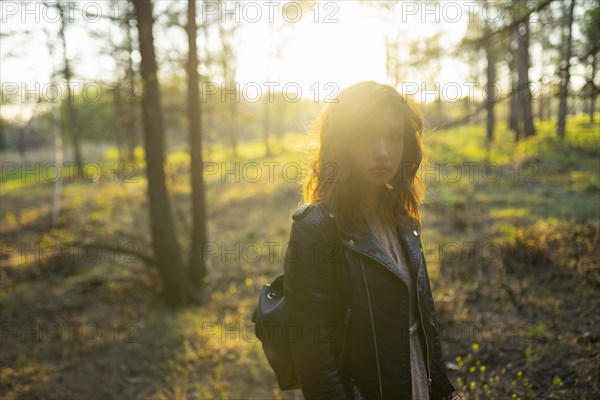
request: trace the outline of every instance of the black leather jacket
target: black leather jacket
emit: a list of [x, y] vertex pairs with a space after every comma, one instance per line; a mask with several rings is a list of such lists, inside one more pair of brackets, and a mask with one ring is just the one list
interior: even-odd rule
[[[290, 240], [286, 253], [284, 267], [284, 293], [289, 326], [287, 330], [292, 349], [292, 353], [302, 392], [306, 399], [411, 399], [410, 351], [408, 337], [408, 288], [396, 270], [393, 260], [370, 234], [351, 239], [339, 233], [334, 223], [335, 216], [320, 202], [303, 205], [294, 212]], [[448, 378], [440, 344], [437, 319], [417, 224], [398, 226], [398, 233], [413, 281], [417, 286], [420, 325], [418, 331], [423, 347], [432, 400], [444, 399], [455, 390]]]

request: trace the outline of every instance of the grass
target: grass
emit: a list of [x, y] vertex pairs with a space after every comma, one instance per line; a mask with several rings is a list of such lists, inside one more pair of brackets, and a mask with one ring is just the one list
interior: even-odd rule
[[[292, 212], [300, 199], [295, 167], [305, 164], [305, 138], [290, 132], [281, 142], [272, 142], [273, 156], [265, 157], [262, 143], [243, 144], [234, 158], [227, 149], [212, 146], [205, 159], [216, 164], [207, 179], [208, 231], [213, 246], [209, 255], [211, 298], [209, 306], [172, 310], [164, 307], [157, 271], [127, 253], [130, 248], [150, 253], [142, 154], [130, 179], [115, 179], [110, 167], [116, 160], [116, 151], [107, 148], [97, 155], [89, 148], [87, 154], [103, 168], [102, 179], [96, 182], [76, 181], [63, 185], [63, 210], [56, 226], [48, 230], [53, 184], [14, 176], [2, 183], [2, 257], [0, 303], [2, 322], [2, 350], [0, 356], [0, 397], [5, 398], [253, 398], [300, 398], [299, 393], [281, 393], [254, 334], [250, 319], [260, 288], [282, 271], [283, 248], [288, 238]], [[485, 151], [483, 127], [475, 125], [428, 133], [429, 154], [427, 201], [423, 208], [423, 240], [442, 332], [444, 354], [452, 382], [470, 399], [599, 398], [600, 337], [598, 239], [599, 203], [599, 127], [585, 122], [585, 117], [571, 117], [565, 141], [555, 138], [552, 121], [537, 123], [538, 134], [515, 145], [510, 132], [500, 125], [491, 151]], [[183, 149], [173, 149], [167, 159], [168, 183], [180, 241], [184, 250], [189, 247], [189, 158]], [[488, 166], [503, 173], [498, 180], [484, 172]], [[119, 245], [120, 252], [100, 250], [106, 244]], [[83, 252], [70, 242], [93, 243]], [[464, 169], [458, 180], [451, 174], [457, 165]], [[221, 177], [223, 166], [239, 168]], [[464, 172], [473, 164], [473, 178]]]

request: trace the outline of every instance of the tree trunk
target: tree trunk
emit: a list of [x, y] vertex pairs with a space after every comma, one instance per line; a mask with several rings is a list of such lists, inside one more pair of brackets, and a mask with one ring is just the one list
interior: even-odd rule
[[274, 108], [275, 106], [275, 127], [276, 137], [279, 143], [281, 141], [283, 134], [283, 110], [282, 108], [283, 104], [278, 97], [275, 97]]
[[488, 146], [492, 143], [494, 138], [495, 118], [494, 110], [496, 93], [495, 92], [496, 74], [495, 55], [493, 46], [491, 41], [487, 41], [485, 46], [487, 64], [486, 71], [487, 78], [486, 97], [486, 111], [487, 115], [486, 124], [486, 143]]
[[562, 48], [563, 49], [562, 60], [560, 92], [559, 97], [560, 101], [557, 128], [558, 137], [565, 137], [565, 129], [567, 113], [568, 90], [570, 79], [570, 59], [572, 55], [572, 33], [573, 17], [575, 2], [575, 0], [571, 0], [568, 13], [567, 14], [566, 28], [568, 29], [568, 33], [565, 44], [564, 42]]
[[143, 88], [142, 101], [142, 109], [144, 133], [144, 143], [147, 171], [150, 225], [152, 237], [152, 244], [157, 264], [162, 280], [168, 305], [174, 305], [186, 303], [193, 297], [193, 287], [184, 266], [179, 245], [175, 233], [170, 204], [165, 181], [164, 162], [164, 131], [154, 46], [153, 41], [153, 26], [152, 5], [149, 0], [138, 0], [133, 2], [136, 12], [141, 60], [141, 76]]
[[551, 89], [547, 99], [546, 114], [546, 120], [551, 120], [553, 115], [553, 111], [554, 97], [552, 92]]
[[229, 105], [230, 119], [230, 139], [232, 154], [234, 157], [238, 156], [237, 146], [238, 130], [238, 117], [237, 113], [238, 109], [237, 105], [237, 101], [235, 98], [233, 101], [229, 100], [230, 101]]
[[540, 79], [538, 80], [540, 89], [538, 93], [538, 100], [537, 115], [538, 121], [543, 121], [545, 118], [544, 110], [545, 110], [547, 103], [547, 93], [545, 85], [543, 81], [545, 71], [543, 67], [547, 65], [546, 57], [544, 56], [545, 50], [543, 49], [542, 59], [540, 71]]
[[207, 273], [206, 260], [204, 250], [207, 240], [205, 202], [203, 175], [202, 144], [202, 111], [199, 96], [198, 62], [197, 47], [196, 0], [188, 0], [188, 22], [186, 27], [189, 51], [188, 58], [188, 112], [191, 161], [192, 212], [193, 218], [192, 240], [190, 248], [190, 276], [196, 287], [200, 288], [199, 295], [202, 299]]
[[128, 56], [126, 74], [126, 83], [128, 90], [128, 99], [130, 103], [127, 104], [126, 129], [127, 144], [128, 150], [128, 157], [129, 161], [135, 162], [135, 149], [137, 145], [136, 122], [137, 101], [134, 100], [136, 94], [135, 91], [135, 75], [132, 56], [133, 52], [133, 41], [131, 33], [131, 26], [127, 20], [126, 23], [125, 29], [127, 50]]
[[[519, 97], [518, 92], [518, 80], [516, 70], [517, 62], [516, 57], [516, 53], [512, 53], [509, 63], [509, 70], [511, 86], [511, 90], [508, 111], [508, 127], [515, 132], [515, 142], [519, 141], [521, 137], [520, 121], [519, 116], [519, 106], [518, 101]], [[513, 31], [511, 40], [517, 40], [518, 31]]]
[[[62, 132], [60, 128], [60, 107], [53, 107], [52, 114], [52, 125], [54, 144], [54, 162], [59, 171], [62, 171], [63, 167], [63, 147]], [[51, 225], [56, 226], [61, 209], [62, 187], [62, 179], [59, 178], [54, 182], [53, 191]]]
[[[511, 90], [510, 95], [510, 99], [508, 104], [507, 125], [509, 128], [515, 132], [515, 142], [520, 141], [520, 131], [517, 110], [517, 101], [518, 97], [517, 92], [517, 85], [514, 83], [519, 81], [516, 77], [516, 54], [514, 51], [510, 56], [508, 63], [510, 82], [510, 86]], [[517, 38], [518, 33], [515, 29], [511, 34], [510, 42], [514, 42]]]
[[529, 39], [530, 35], [529, 30], [529, 18], [525, 18], [524, 22], [519, 24], [518, 47], [517, 63], [519, 88], [518, 94], [520, 114], [524, 129], [524, 136], [527, 137], [535, 135], [535, 129], [533, 121], [533, 115], [532, 106], [533, 98], [530, 90], [529, 69]]
[[[269, 143], [270, 133], [271, 135], [270, 129], [271, 131], [270, 120], [271, 120], [270, 113], [270, 108], [269, 96], [267, 96], [264, 105], [263, 124], [264, 136], [265, 154], [268, 158], [271, 154]], [[269, 81], [268, 79], [267, 77], [267, 81]]]
[[[113, 117], [111, 123], [111, 128], [114, 133], [117, 148], [118, 156], [118, 160], [119, 168], [124, 164], [125, 158], [123, 141], [123, 137], [124, 133], [122, 128], [121, 120], [121, 116], [123, 112], [123, 105], [117, 101], [113, 101]], [[115, 90], [120, 90], [117, 86]]]
[[522, 136], [520, 123], [521, 119], [520, 117], [521, 113], [519, 101], [518, 86], [514, 84], [511, 91], [510, 114], [510, 128], [514, 131], [515, 135], [515, 142], [518, 142]]
[[[233, 84], [235, 93], [229, 92], [225, 94], [223, 103], [226, 108], [225, 112], [229, 112], [229, 120], [227, 125], [232, 156], [237, 157], [238, 126], [237, 115], [238, 111], [237, 106], [238, 101], [237, 92], [237, 86], [235, 83], [235, 61], [231, 42], [234, 31], [227, 29], [224, 24], [218, 24], [219, 34], [222, 45], [222, 52], [220, 60], [225, 88], [226, 91], [229, 83]], [[234, 93], [234, 99], [232, 102], [229, 97]]]
[[595, 101], [597, 96], [597, 92], [596, 87], [594, 83], [594, 78], [596, 74], [596, 70], [597, 66], [596, 64], [597, 60], [597, 54], [593, 53], [591, 57], [592, 58], [591, 63], [592, 68], [591, 71], [591, 77], [589, 81], [590, 94], [590, 98], [588, 111], [589, 117], [589, 121], [592, 125], [594, 123]]
[[70, 67], [70, 62], [67, 55], [67, 49], [66, 36], [65, 34], [67, 22], [66, 21], [68, 17], [65, 13], [63, 6], [58, 2], [56, 6], [59, 12], [61, 23], [59, 30], [59, 35], [63, 51], [63, 60], [64, 64], [63, 75], [67, 84], [66, 87], [67, 96], [66, 103], [68, 133], [71, 137], [76, 165], [76, 170], [82, 177], [84, 169], [81, 148], [81, 133], [79, 127], [77, 111], [74, 102], [74, 95], [71, 87], [72, 73]]

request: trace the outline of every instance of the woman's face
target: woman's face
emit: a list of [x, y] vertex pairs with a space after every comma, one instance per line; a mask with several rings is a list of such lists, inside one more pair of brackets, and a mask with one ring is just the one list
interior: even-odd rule
[[401, 162], [404, 146], [404, 121], [403, 112], [386, 103], [379, 111], [378, 115], [374, 117], [372, 121], [368, 123], [366, 128], [362, 128], [351, 141], [349, 154], [352, 174], [358, 181], [361, 186], [377, 188], [382, 186], [389, 182], [397, 172]]

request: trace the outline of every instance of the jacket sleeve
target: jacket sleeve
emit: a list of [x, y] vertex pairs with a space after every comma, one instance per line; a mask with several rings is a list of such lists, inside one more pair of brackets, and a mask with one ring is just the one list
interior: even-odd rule
[[341, 377], [334, 352], [331, 327], [334, 323], [336, 260], [326, 248], [327, 240], [318, 221], [307, 216], [292, 223], [290, 240], [286, 251], [284, 265], [284, 293], [288, 323], [296, 328], [298, 333], [291, 342], [292, 354], [304, 399], [348, 399]]

